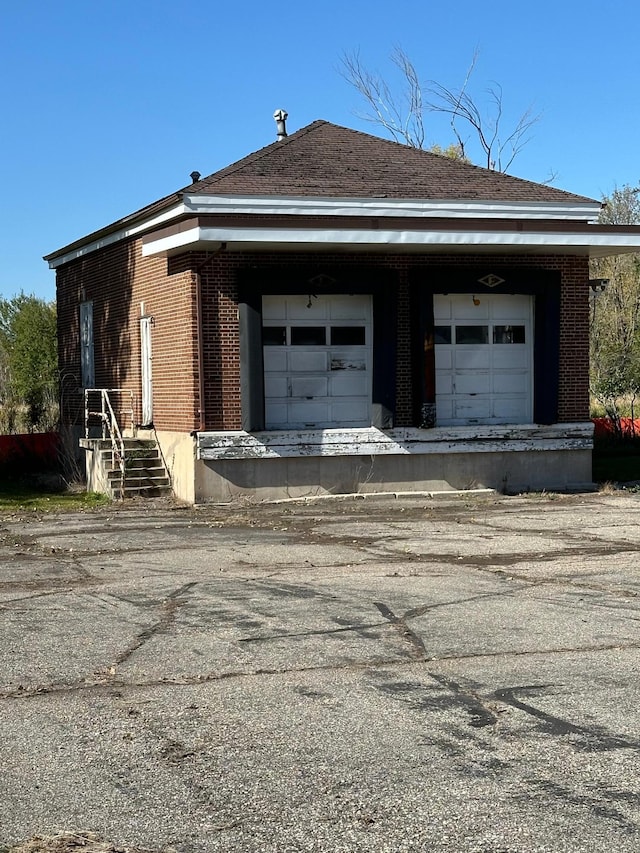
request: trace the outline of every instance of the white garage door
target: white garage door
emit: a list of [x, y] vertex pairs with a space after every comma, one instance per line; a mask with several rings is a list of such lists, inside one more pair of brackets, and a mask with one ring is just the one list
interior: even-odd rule
[[523, 295], [481, 294], [434, 295], [437, 424], [444, 425], [530, 423], [532, 418], [532, 297]]
[[265, 397], [265, 428], [270, 429], [291, 429], [370, 426], [371, 422], [371, 297], [364, 295], [311, 295], [307, 296], [263, 296], [263, 342]]

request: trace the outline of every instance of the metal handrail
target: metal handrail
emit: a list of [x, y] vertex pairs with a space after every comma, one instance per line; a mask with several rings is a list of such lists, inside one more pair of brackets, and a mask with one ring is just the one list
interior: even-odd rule
[[[124, 488], [126, 467], [125, 448], [123, 436], [108, 394], [123, 394], [127, 392], [123, 389], [84, 389], [85, 413], [85, 437], [89, 439], [89, 422], [91, 417], [97, 417], [101, 420], [102, 437], [106, 441], [108, 431], [111, 444], [111, 460], [112, 468], [118, 467], [120, 471], [120, 495], [124, 497]], [[89, 397], [91, 393], [100, 394], [101, 406], [100, 411], [91, 411], [89, 405]], [[135, 397], [134, 392], [130, 392], [131, 398], [131, 424], [133, 429], [135, 423], [134, 414], [134, 405]]]

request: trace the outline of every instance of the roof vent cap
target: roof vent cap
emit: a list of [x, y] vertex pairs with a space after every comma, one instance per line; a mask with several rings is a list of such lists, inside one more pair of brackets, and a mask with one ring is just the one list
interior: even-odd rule
[[287, 137], [286, 124], [286, 119], [288, 118], [288, 114], [284, 109], [279, 109], [274, 112], [273, 117], [276, 122], [277, 128], [277, 136], [278, 142]]
[[192, 178], [192, 183], [195, 183], [199, 181], [201, 177], [201, 173], [197, 171], [192, 171], [190, 174], [191, 180]]

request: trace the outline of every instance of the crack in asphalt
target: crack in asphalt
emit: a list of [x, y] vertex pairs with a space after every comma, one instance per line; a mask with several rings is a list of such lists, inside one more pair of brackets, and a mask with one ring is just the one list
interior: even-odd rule
[[[609, 644], [514, 651], [502, 651], [405, 658], [379, 657], [364, 661], [347, 661], [343, 663], [313, 664], [309, 666], [261, 668], [252, 670], [179, 676], [133, 681], [126, 681], [111, 673], [95, 673], [93, 677], [67, 683], [54, 683], [29, 687], [21, 686], [0, 692], [0, 700], [26, 699], [49, 695], [79, 692], [103, 691], [115, 688], [128, 690], [145, 689], [152, 687], [197, 685], [236, 679], [247, 679], [259, 676], [273, 676], [332, 671], [353, 671], [374, 670], [386, 667], [406, 668], [421, 663], [431, 663], [464, 661], [487, 658], [503, 658], [563, 654], [576, 654], [603, 651], [622, 651], [640, 648], [640, 642], [620, 644]], [[434, 674], [428, 670], [427, 675]]]
[[394, 626], [402, 638], [407, 640], [410, 644], [416, 657], [421, 660], [427, 660], [427, 651], [423, 641], [407, 624], [405, 620], [406, 616], [398, 616], [385, 604], [381, 602], [373, 602], [375, 606], [381, 614], [390, 624]]
[[175, 620], [177, 610], [187, 600], [181, 597], [195, 586], [198, 582], [193, 581], [184, 584], [169, 594], [162, 605], [162, 612], [158, 621], [138, 634], [131, 644], [116, 657], [115, 666], [120, 665], [125, 662], [154, 636], [160, 632], [167, 629]]
[[310, 636], [321, 636], [367, 630], [384, 626], [388, 623], [386, 622], [372, 622], [345, 626], [338, 628], [310, 630], [300, 632], [282, 633], [249, 637], [242, 637], [237, 640], [241, 643], [250, 643], [265, 642], [282, 639], [293, 638], [298, 638]]

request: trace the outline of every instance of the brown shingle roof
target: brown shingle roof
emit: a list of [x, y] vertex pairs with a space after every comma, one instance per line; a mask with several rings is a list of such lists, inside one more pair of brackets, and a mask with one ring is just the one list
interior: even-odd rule
[[204, 192], [217, 194], [364, 197], [381, 197], [411, 199], [455, 199], [534, 202], [593, 201], [567, 192], [454, 160], [425, 151], [318, 120], [287, 137], [252, 154], [185, 189], [191, 193]]
[[280, 141], [275, 142], [214, 173], [167, 196], [45, 257], [47, 260], [120, 228], [140, 221], [180, 202], [184, 194], [199, 194], [376, 198], [439, 200], [472, 200], [501, 202], [598, 203], [588, 198], [451, 159], [330, 123], [323, 120], [317, 120]]

